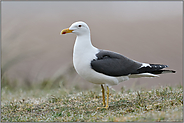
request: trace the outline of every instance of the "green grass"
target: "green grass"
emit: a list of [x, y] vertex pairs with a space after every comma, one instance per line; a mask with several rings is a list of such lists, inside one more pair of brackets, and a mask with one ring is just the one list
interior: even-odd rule
[[183, 91], [182, 86], [174, 87], [169, 86], [157, 88], [157, 89], [133, 91], [132, 90], [117, 92], [110, 90], [110, 106], [108, 110], [103, 109], [97, 110], [95, 109], [102, 106], [102, 97], [100, 85], [99, 87], [92, 90], [84, 91], [73, 89], [68, 90], [63, 87], [52, 89], [45, 89], [41, 90], [37, 89], [27, 91], [19, 89], [12, 91], [4, 87], [1, 91], [2, 95], [1, 100], [1, 122], [44, 122], [42, 121], [49, 122], [107, 122], [142, 121], [183, 121]]

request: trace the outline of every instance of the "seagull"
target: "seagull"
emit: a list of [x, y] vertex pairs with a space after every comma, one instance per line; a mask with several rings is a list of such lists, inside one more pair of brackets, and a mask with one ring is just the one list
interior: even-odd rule
[[[164, 70], [162, 69], [168, 67], [167, 65], [142, 63], [131, 59], [118, 53], [107, 50], [98, 49], [92, 45], [91, 40], [90, 33], [90, 29], [88, 25], [84, 22], [80, 21], [77, 22], [73, 23], [70, 27], [61, 31], [60, 35], [63, 34], [73, 33], [77, 35], [75, 42], [73, 52], [73, 64], [76, 71], [81, 77], [90, 82], [96, 84], [100, 84], [102, 89], [103, 105], [103, 107], [97, 107], [97, 109], [103, 108], [108, 109], [109, 107], [109, 86], [120, 84], [118, 83], [125, 81], [130, 79], [128, 78], [152, 77], [159, 77], [158, 73], [159, 74], [168, 73], [175, 73], [175, 71], [173, 70]], [[106, 85], [107, 89], [106, 93], [107, 97], [107, 101], [105, 103], [105, 92], [104, 85]]]

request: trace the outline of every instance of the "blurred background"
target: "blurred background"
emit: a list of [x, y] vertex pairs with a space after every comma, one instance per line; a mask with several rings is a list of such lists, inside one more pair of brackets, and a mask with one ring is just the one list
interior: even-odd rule
[[169, 69], [177, 70], [177, 74], [168, 74], [162, 75], [158, 78], [147, 78], [131, 79], [113, 87], [117, 91], [121, 89], [123, 86], [127, 89], [132, 88], [150, 88], [165, 85], [175, 86], [181, 84], [183, 75], [182, 70], [182, 28], [183, 10], [182, 1], [115, 1], [106, 1], [102, 2], [98, 1], [91, 1], [87, 2], [79, 1], [49, 1], [3, 1], [1, 4], [1, 55], [1, 61], [2, 87], [8, 86], [26, 88], [40, 85], [50, 87], [57, 87], [61, 84], [67, 88], [72, 87], [76, 87], [82, 89], [89, 89], [96, 86], [82, 79], [74, 70], [72, 62], [72, 52], [76, 35], [60, 35], [60, 31], [65, 28], [68, 28], [72, 23], [80, 20], [85, 22], [90, 26], [93, 45], [100, 49], [104, 49], [118, 52], [130, 58], [140, 62], [153, 63], [159, 63], [169, 65]]

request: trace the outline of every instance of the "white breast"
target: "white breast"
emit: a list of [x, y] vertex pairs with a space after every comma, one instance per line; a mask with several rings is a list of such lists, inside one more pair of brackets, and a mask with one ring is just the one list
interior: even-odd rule
[[85, 49], [81, 50], [83, 49], [78, 49], [74, 48], [73, 57], [73, 61], [74, 67], [77, 72], [81, 77], [90, 82], [96, 84], [104, 84], [115, 85], [119, 83], [120, 81], [124, 81], [128, 79], [128, 77], [113, 77], [105, 75], [101, 73], [99, 73], [95, 71], [92, 69], [91, 68], [91, 60], [95, 59], [97, 58], [95, 54], [96, 54], [100, 51], [97, 48], [87, 49], [86, 50], [90, 50], [90, 52], [88, 51], [87, 53], [87, 51], [85, 52]]
[[91, 68], [91, 62], [92, 60], [97, 58], [96, 55], [99, 51], [99, 49], [95, 48], [91, 43], [90, 37], [82, 36], [77, 36], [74, 46], [73, 53], [73, 61], [74, 67], [77, 72], [81, 77], [90, 82], [96, 84], [104, 84], [115, 85], [119, 83], [120, 81], [124, 81], [128, 79], [128, 77], [127, 76], [117, 77], [108, 76], [104, 74], [96, 72], [96, 71]]

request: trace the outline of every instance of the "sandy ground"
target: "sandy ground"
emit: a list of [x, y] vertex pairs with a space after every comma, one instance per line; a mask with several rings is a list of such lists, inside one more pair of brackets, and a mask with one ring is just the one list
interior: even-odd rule
[[[144, 9], [142, 11], [137, 11], [137, 15], [129, 17], [133, 12], [127, 14], [128, 10], [124, 11], [119, 11], [119, 14], [115, 13], [111, 4], [104, 5], [104, 11], [101, 7], [101, 5], [97, 5], [95, 9], [87, 4], [86, 8], [89, 7], [85, 12], [81, 7], [67, 11], [67, 7], [71, 4], [31, 4], [27, 7], [20, 4], [4, 4], [2, 6], [2, 39], [1, 43], [2, 51], [2, 66], [4, 74], [13, 80], [16, 79], [21, 83], [29, 83], [31, 82], [36, 83], [44, 79], [56, 77], [63, 74], [67, 76], [68, 85], [74, 85], [79, 83], [80, 87], [85, 89], [93, 87], [93, 84], [87, 82], [77, 75], [72, 66], [72, 52], [75, 39], [75, 35], [60, 35], [61, 30], [70, 26], [74, 21], [83, 20], [88, 24], [91, 30], [92, 44], [99, 48], [118, 52], [130, 58], [141, 62], [152, 63], [159, 63], [169, 65], [169, 69], [177, 70], [177, 74], [168, 74], [162, 75], [158, 78], [149, 78], [131, 79], [118, 85], [112, 87], [118, 90], [124, 85], [128, 88], [153, 87], [163, 85], [177, 85], [182, 83], [182, 16], [181, 5], [172, 10], [176, 10], [176, 15], [164, 8], [165, 13], [159, 9], [160, 12], [153, 13], [156, 6], [149, 9], [145, 9], [145, 11], [150, 11], [149, 17], [145, 14], [138, 16], [140, 12], [143, 13]], [[111, 5], [111, 9], [107, 8]], [[79, 5], [84, 6], [85, 4]]]

